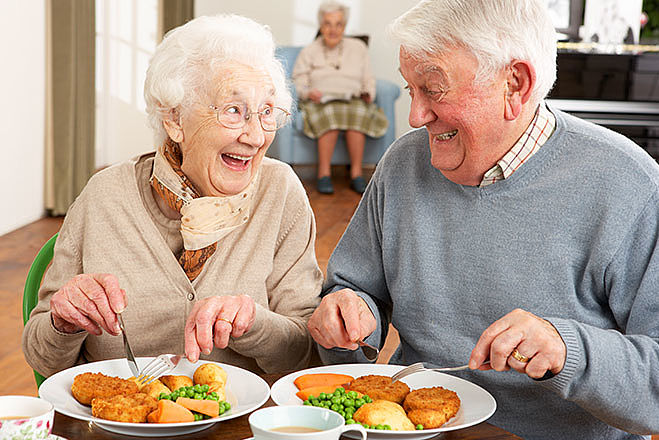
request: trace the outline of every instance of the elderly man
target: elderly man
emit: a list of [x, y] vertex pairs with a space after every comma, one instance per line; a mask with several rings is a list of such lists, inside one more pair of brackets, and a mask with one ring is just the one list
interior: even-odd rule
[[548, 107], [543, 100], [555, 80], [555, 33], [542, 0], [426, 0], [394, 21], [391, 32], [400, 42], [400, 70], [411, 96], [410, 125], [417, 128], [395, 142], [381, 161], [357, 211], [330, 260], [323, 299], [307, 324], [326, 363], [365, 361], [356, 344], [359, 340], [382, 346], [390, 322], [398, 329], [401, 342], [391, 363], [410, 364], [418, 361], [445, 366], [468, 364], [471, 370], [459, 375], [486, 388], [497, 399], [498, 409], [490, 421], [525, 438], [628, 439], [659, 431], [659, 167], [641, 148], [622, 136]]

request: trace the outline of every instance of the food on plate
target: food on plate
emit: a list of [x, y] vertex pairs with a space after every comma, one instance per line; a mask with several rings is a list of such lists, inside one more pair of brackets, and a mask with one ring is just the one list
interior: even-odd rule
[[166, 386], [158, 379], [157, 379], [152, 382], [144, 386], [140, 387], [140, 392], [148, 395], [156, 399], [163, 393], [168, 394], [172, 391]]
[[193, 376], [193, 380], [195, 384], [206, 384], [212, 387], [210, 384], [219, 383], [223, 388], [226, 383], [227, 379], [227, 374], [225, 370], [221, 367], [219, 365], [207, 363], [208, 364], [204, 364], [197, 368]]
[[334, 388], [345, 385], [353, 381], [354, 377], [345, 374], [327, 373], [317, 373], [315, 374], [305, 374], [297, 377], [294, 381], [295, 386], [300, 390], [308, 389], [308, 388], [324, 386]]
[[190, 377], [182, 375], [167, 375], [159, 377], [159, 379], [168, 389], [172, 390], [176, 390], [180, 388], [194, 385], [192, 380]]
[[[361, 407], [366, 404], [373, 401], [368, 395], [363, 395], [355, 391], [347, 391], [342, 387], [338, 387], [331, 393], [321, 393], [317, 396], [311, 396], [302, 403], [308, 405], [327, 408], [339, 413], [346, 420], [345, 424], [352, 424], [357, 422], [353, 418], [354, 413]], [[383, 425], [375, 425], [371, 426], [365, 423], [362, 423], [365, 428], [380, 429], [391, 429], [391, 427]]]
[[387, 376], [373, 375], [368, 375], [359, 377], [351, 382], [345, 389], [356, 391], [367, 395], [376, 400], [388, 400], [402, 405], [405, 398], [410, 391], [409, 386], [401, 381], [392, 382], [391, 377]]
[[373, 402], [364, 404], [354, 413], [353, 417], [354, 421], [371, 426], [384, 425], [389, 425], [393, 431], [403, 431], [414, 430], [415, 426], [408, 417], [403, 407], [396, 403], [386, 400], [374, 400]]
[[101, 373], [94, 373], [88, 372], [77, 375], [74, 379], [71, 389], [73, 397], [79, 402], [84, 405], [91, 405], [93, 398], [107, 398], [119, 395], [128, 395], [140, 392], [135, 382], [117, 377], [107, 376]]
[[185, 397], [179, 397], [176, 399], [176, 403], [188, 409], [211, 417], [215, 417], [219, 416], [219, 407], [220, 405], [218, 401], [209, 399], [203, 399], [199, 400], [191, 398]]
[[[313, 386], [315, 387], [306, 388], [301, 390], [296, 393], [296, 396], [303, 400], [303, 401], [308, 399], [312, 396], [318, 396], [322, 393], [327, 394], [332, 394], [337, 387], [335, 386]], [[357, 393], [359, 398], [364, 394], [358, 393]]]
[[156, 399], [143, 393], [137, 393], [125, 395], [117, 395], [110, 397], [96, 397], [91, 401], [92, 416], [108, 420], [131, 423], [142, 423], [147, 421], [148, 414], [155, 410], [158, 406]]
[[[163, 376], [147, 385], [139, 387], [136, 378], [125, 379], [107, 376], [101, 373], [83, 373], [76, 376], [71, 389], [73, 396], [80, 402], [92, 406], [92, 416], [120, 422], [140, 423], [144, 422], [161, 423], [192, 422], [217, 417], [231, 410], [231, 405], [225, 401], [225, 386], [227, 382], [227, 374], [221, 367], [211, 364], [203, 364], [195, 370], [193, 377], [202, 380], [211, 380], [210, 384], [193, 384], [193, 380], [187, 376]], [[217, 391], [213, 390], [213, 386], [217, 386]]]
[[461, 402], [458, 396], [454, 391], [446, 389], [442, 387], [434, 387], [430, 388], [422, 388], [411, 391], [404, 400], [403, 406], [406, 411], [411, 421], [415, 424], [422, 424], [425, 429], [432, 429], [441, 427], [458, 412]]
[[177, 423], [192, 422], [196, 420], [192, 412], [186, 408], [167, 399], [163, 399], [158, 401], [156, 410], [148, 414], [147, 421], [151, 423]]

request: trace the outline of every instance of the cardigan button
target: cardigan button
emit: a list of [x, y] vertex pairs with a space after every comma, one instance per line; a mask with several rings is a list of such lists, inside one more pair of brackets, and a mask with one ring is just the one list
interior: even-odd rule
[[190, 301], [194, 300], [195, 297], [193, 293], [189, 293], [187, 297], [188, 300]]

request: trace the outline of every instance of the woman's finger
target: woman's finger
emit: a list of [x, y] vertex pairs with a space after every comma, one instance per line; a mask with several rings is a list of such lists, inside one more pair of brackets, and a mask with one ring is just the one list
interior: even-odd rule
[[231, 336], [235, 338], [241, 337], [243, 335], [250, 329], [254, 322], [255, 316], [255, 304], [253, 299], [246, 295], [240, 295], [237, 299], [240, 305], [233, 319]]
[[191, 313], [186, 321], [184, 331], [185, 349], [185, 353], [187, 358], [190, 362], [195, 363], [199, 359], [201, 350], [197, 341], [196, 336], [196, 328], [194, 319], [194, 315]]

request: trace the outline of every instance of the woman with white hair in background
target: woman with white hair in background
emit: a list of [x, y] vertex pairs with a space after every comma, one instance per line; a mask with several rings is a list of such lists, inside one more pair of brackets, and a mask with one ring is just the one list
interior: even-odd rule
[[344, 31], [348, 18], [349, 8], [335, 1], [331, 0], [322, 3], [318, 9], [319, 36], [308, 46], [303, 49], [297, 58], [292, 74], [304, 120], [304, 133], [311, 138], [318, 139], [318, 191], [327, 194], [334, 193], [331, 177], [331, 161], [335, 145], [340, 131], [344, 131], [350, 160], [351, 188], [360, 194], [364, 192], [366, 183], [362, 175], [362, 161], [366, 134], [375, 138], [384, 135], [389, 124], [382, 110], [374, 104], [376, 81], [371, 71], [367, 47], [361, 39], [344, 37]]
[[25, 357], [34, 369], [46, 376], [76, 364], [125, 356], [117, 315], [121, 312], [136, 356], [152, 356], [164, 353], [185, 353], [192, 363], [202, 357], [235, 365], [257, 372], [272, 372], [305, 368], [310, 358], [313, 345], [305, 324], [317, 304], [322, 275], [316, 262], [314, 245], [316, 232], [313, 213], [302, 185], [288, 164], [264, 157], [277, 129], [287, 122], [291, 101], [281, 64], [274, 57], [275, 44], [268, 28], [236, 14], [197, 18], [168, 33], [156, 50], [148, 69], [145, 85], [147, 111], [156, 136], [157, 151], [106, 169], [93, 176], [68, 212], [57, 240], [52, 265], [45, 275], [38, 302], [22, 335]]

